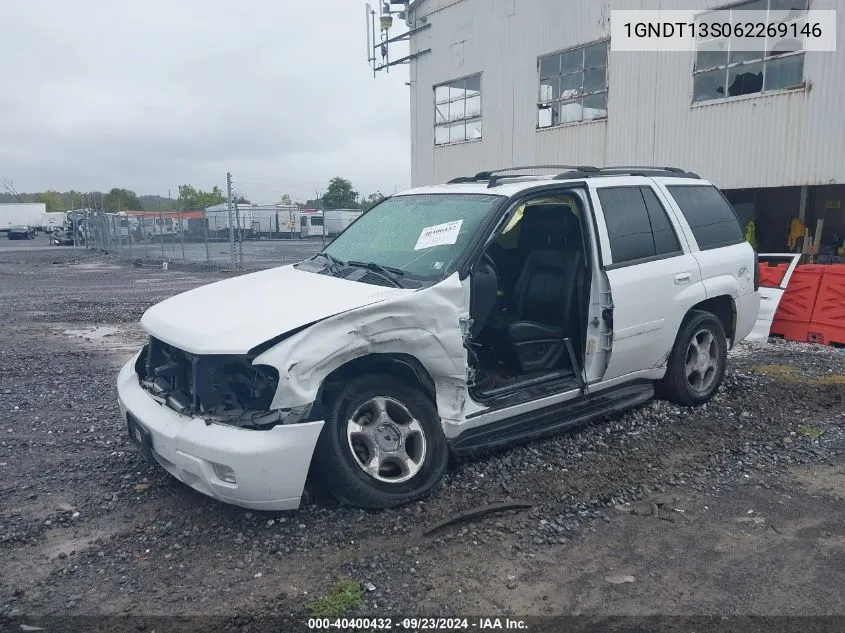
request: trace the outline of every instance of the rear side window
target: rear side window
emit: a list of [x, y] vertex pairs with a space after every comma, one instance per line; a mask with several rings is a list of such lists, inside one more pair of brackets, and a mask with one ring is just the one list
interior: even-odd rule
[[601, 188], [597, 190], [606, 223], [613, 261], [613, 265], [617, 265], [679, 254], [681, 250], [677, 237], [665, 210], [650, 187], [625, 186], [619, 187]]
[[690, 226], [700, 249], [705, 250], [741, 243], [745, 240], [742, 229], [733, 209], [718, 189], [709, 185], [667, 186]]

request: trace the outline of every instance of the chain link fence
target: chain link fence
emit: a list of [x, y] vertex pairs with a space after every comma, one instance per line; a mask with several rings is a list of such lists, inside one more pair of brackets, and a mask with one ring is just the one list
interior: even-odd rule
[[265, 268], [299, 262], [317, 253], [361, 214], [361, 210], [347, 209], [324, 211], [286, 207], [235, 204], [230, 215], [227, 204], [199, 211], [111, 213], [85, 211], [80, 217], [75, 232], [75, 243], [86, 247], [110, 252], [130, 260], [153, 260], [159, 262], [186, 262], [230, 268]]

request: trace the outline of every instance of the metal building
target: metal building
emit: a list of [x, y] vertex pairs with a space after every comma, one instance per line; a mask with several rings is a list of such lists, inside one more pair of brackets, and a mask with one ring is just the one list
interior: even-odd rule
[[[671, 165], [695, 171], [725, 190], [745, 222], [755, 216], [760, 249], [785, 249], [791, 219], [798, 218], [808, 228], [810, 243], [841, 241], [845, 233], [845, 10], [841, 0], [694, 0], [417, 0], [404, 6], [410, 51], [412, 184], [441, 183], [453, 177], [504, 166], [556, 164], [613, 165]], [[784, 8], [841, 9], [836, 17], [837, 51], [745, 54], [688, 52], [623, 52], [610, 50], [610, 9], [767, 9]], [[816, 235], [819, 219], [827, 227]]]

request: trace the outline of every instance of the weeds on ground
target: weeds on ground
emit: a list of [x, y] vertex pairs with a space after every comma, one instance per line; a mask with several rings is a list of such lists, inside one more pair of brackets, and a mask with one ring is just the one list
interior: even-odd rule
[[364, 589], [362, 583], [353, 581], [340, 581], [333, 586], [328, 596], [311, 601], [306, 606], [312, 616], [323, 618], [341, 617], [350, 609], [358, 607], [363, 603]]

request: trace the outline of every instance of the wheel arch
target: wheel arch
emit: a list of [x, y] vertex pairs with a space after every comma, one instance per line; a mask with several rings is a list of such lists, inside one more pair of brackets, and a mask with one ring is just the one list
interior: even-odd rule
[[409, 354], [390, 352], [372, 352], [348, 360], [328, 374], [322, 382], [318, 390], [316, 402], [322, 409], [330, 399], [350, 378], [368, 374], [387, 374], [399, 379], [411, 386], [419, 388], [431, 401], [436, 407], [437, 399], [435, 381], [419, 359]]
[[709, 298], [696, 304], [689, 309], [685, 318], [689, 316], [693, 311], [703, 311], [711, 313], [719, 319], [725, 331], [726, 337], [731, 347], [734, 342], [734, 337], [736, 329], [737, 310], [735, 301], [730, 295], [724, 294]]

